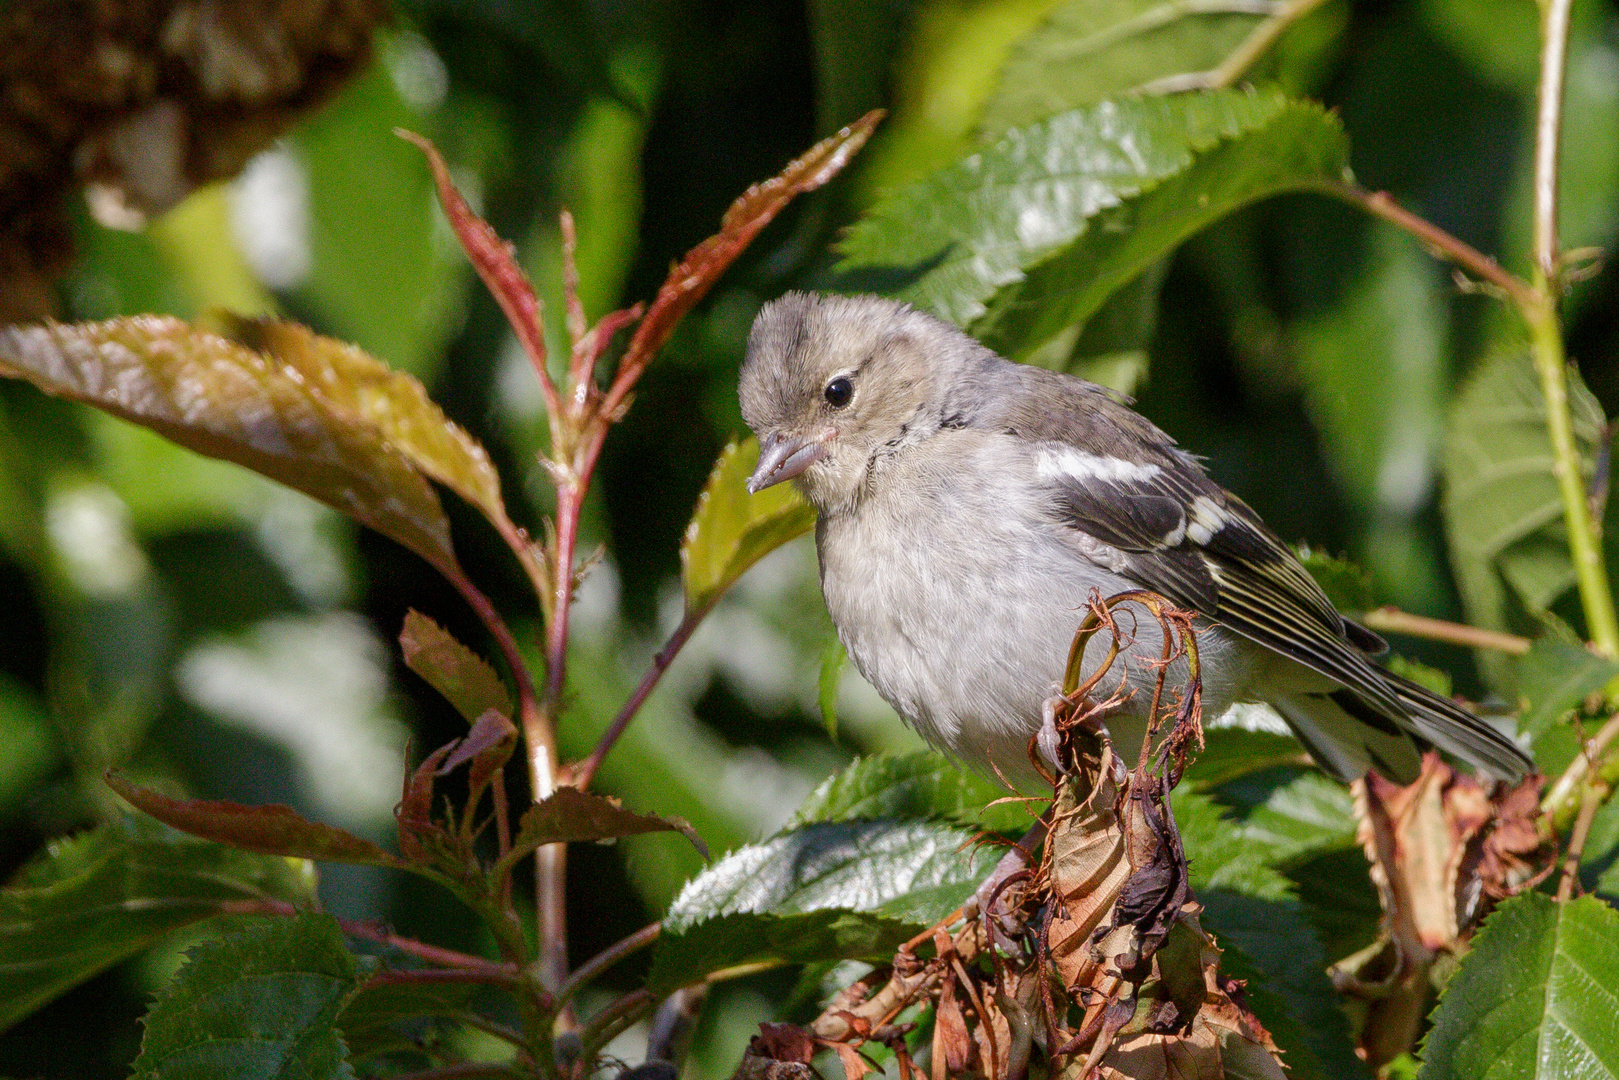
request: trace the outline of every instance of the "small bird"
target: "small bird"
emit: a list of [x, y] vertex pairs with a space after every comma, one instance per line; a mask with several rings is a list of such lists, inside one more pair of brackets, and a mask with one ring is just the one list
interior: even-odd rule
[[[1534, 765], [1510, 740], [1464, 708], [1374, 664], [1386, 643], [1338, 613], [1293, 552], [1248, 506], [1216, 484], [1192, 455], [1108, 390], [1083, 379], [1005, 360], [946, 322], [884, 297], [790, 293], [764, 306], [753, 324], [740, 377], [741, 411], [762, 447], [750, 491], [794, 479], [818, 512], [816, 535], [823, 595], [839, 636], [858, 669], [909, 724], [950, 755], [1014, 778], [1029, 778], [1028, 746], [1059, 687], [1071, 642], [1093, 596], [1149, 589], [1195, 615], [1205, 716], [1218, 716], [1233, 702], [1269, 702], [1323, 769], [1345, 782], [1374, 770], [1401, 784], [1417, 777], [1422, 749], [1433, 744], [1497, 778], [1518, 778]], [[1124, 660], [1132, 695], [1107, 718], [1116, 744], [1129, 753], [1141, 743], [1163, 640], [1156, 619], [1139, 618]], [[1092, 647], [1086, 661], [1097, 665], [1106, 649]]]

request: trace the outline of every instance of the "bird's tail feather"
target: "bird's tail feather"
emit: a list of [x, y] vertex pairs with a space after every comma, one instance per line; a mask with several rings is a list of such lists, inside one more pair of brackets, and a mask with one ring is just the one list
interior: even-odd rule
[[1408, 711], [1409, 721], [1418, 736], [1498, 779], [1515, 780], [1535, 770], [1535, 764], [1521, 749], [1487, 722], [1451, 701], [1391, 672], [1383, 673]]
[[1415, 780], [1421, 769], [1421, 750], [1409, 734], [1380, 716], [1381, 724], [1374, 727], [1359, 715], [1368, 708], [1345, 690], [1330, 694], [1302, 694], [1277, 699], [1273, 703], [1319, 766], [1339, 780], [1349, 782], [1374, 769], [1396, 783], [1407, 784]]

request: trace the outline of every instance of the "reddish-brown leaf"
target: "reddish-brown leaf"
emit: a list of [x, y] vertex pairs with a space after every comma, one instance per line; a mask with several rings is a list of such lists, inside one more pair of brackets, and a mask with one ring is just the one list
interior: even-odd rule
[[427, 158], [445, 214], [469, 259], [505, 314], [511, 327], [531, 359], [544, 388], [550, 412], [554, 417], [559, 411], [556, 390], [546, 371], [546, 352], [540, 314], [540, 303], [510, 244], [502, 240], [488, 224], [474, 213], [455, 187], [446, 164], [434, 145], [424, 137], [402, 129], [395, 129], [396, 134], [417, 146]]
[[129, 803], [153, 817], [181, 831], [241, 849], [266, 854], [382, 866], [401, 866], [402, 861], [374, 844], [335, 827], [305, 819], [284, 805], [247, 806], [230, 802], [174, 799], [138, 785], [109, 770], [104, 781]]
[[431, 685], [471, 723], [476, 721], [487, 711], [492, 709], [507, 716], [512, 715], [513, 705], [506, 688], [489, 663], [458, 641], [434, 621], [414, 610], [409, 610], [398, 640], [407, 666]]
[[320, 500], [405, 545], [442, 570], [456, 568], [448, 526], [435, 492], [408, 458], [370, 420], [332, 399], [294, 368], [246, 346], [169, 317], [146, 315], [89, 323], [0, 328], [0, 375], [27, 379], [47, 393], [83, 402], [151, 429], [196, 452], [240, 464]]
[[468, 807], [474, 806], [495, 775], [503, 768], [515, 749], [518, 731], [506, 716], [492, 708], [484, 712], [473, 725], [467, 736], [460, 740], [439, 770], [441, 775], [467, 762], [471, 763], [468, 778]]
[[513, 531], [505, 512], [499, 476], [483, 447], [463, 429], [448, 419], [415, 377], [394, 370], [356, 346], [316, 334], [300, 324], [267, 318], [232, 320], [231, 336], [282, 364], [328, 400], [372, 426], [395, 449], [405, 456], [420, 472], [454, 491], [503, 531]]
[[691, 825], [680, 818], [634, 813], [623, 808], [616, 799], [587, 793], [564, 785], [524, 813], [508, 859], [513, 860], [543, 845], [564, 842], [595, 841], [654, 832], [677, 831], [685, 835], [706, 859], [708, 854], [706, 846]]
[[721, 231], [695, 247], [673, 268], [631, 340], [607, 400], [606, 409], [617, 408], [641, 372], [667, 340], [675, 325], [707, 292], [723, 272], [765, 226], [795, 197], [823, 186], [842, 170], [868, 139], [885, 113], [876, 109], [811, 148], [774, 178], [755, 184], [735, 200], [722, 219]]

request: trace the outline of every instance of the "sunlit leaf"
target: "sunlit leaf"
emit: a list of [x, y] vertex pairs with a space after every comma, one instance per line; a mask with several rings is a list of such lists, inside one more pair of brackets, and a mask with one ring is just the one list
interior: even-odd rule
[[701, 612], [711, 605], [742, 573], [769, 552], [813, 528], [816, 514], [791, 484], [777, 484], [754, 495], [747, 490], [746, 481], [758, 462], [758, 440], [751, 438], [727, 446], [715, 464], [680, 546], [688, 613]]
[[183, 836], [147, 819], [131, 818], [55, 844], [0, 892], [0, 1029], [103, 970], [142, 951], [176, 929], [215, 915], [232, 903], [270, 899], [304, 906], [314, 901], [314, 879], [308, 863], [253, 854]]
[[[1562, 522], [1563, 514], [1538, 378], [1526, 352], [1505, 349], [1487, 358], [1468, 382], [1453, 407], [1443, 449], [1444, 490], [1442, 504], [1451, 558], [1470, 622], [1492, 628], [1518, 628], [1511, 616], [1515, 609], [1542, 613], [1574, 583]], [[1569, 401], [1576, 436], [1589, 469], [1591, 452], [1605, 422], [1600, 405], [1570, 368]]]
[[436, 494], [407, 458], [371, 422], [332, 401], [292, 369], [263, 354], [170, 317], [138, 316], [93, 323], [11, 327], [0, 330], [0, 374], [26, 379], [48, 393], [87, 403], [152, 429], [190, 449], [240, 464], [313, 496], [402, 543], [439, 568], [455, 566], [448, 525]]
[[501, 493], [500, 479], [483, 447], [458, 425], [447, 418], [415, 377], [393, 370], [356, 346], [315, 334], [301, 324], [271, 319], [240, 319], [232, 321], [232, 336], [292, 370], [308, 385], [345, 412], [363, 420], [426, 476], [444, 485], [478, 508], [491, 522], [509, 526]]
[[1619, 913], [1595, 896], [1562, 903], [1532, 891], [1504, 902], [1485, 922], [1442, 997], [1423, 1047], [1422, 1080], [1551, 1080], [1555, 1078], [1614, 1078], [1619, 1070]]
[[488, 662], [462, 644], [431, 619], [412, 609], [407, 613], [399, 640], [406, 665], [443, 695], [469, 723], [475, 721], [487, 710], [492, 709], [509, 717], [514, 711], [508, 691]]
[[336, 920], [320, 913], [235, 920], [225, 925], [223, 941], [191, 949], [186, 964], [145, 1016], [142, 1049], [133, 1073], [137, 1080], [189, 1080], [206, 1077], [345, 1079], [355, 1076], [336, 1023], [341, 1009], [362, 978], [360, 963], [349, 951]]
[[985, 106], [982, 127], [992, 134], [1121, 95], [1170, 76], [1206, 72], [1218, 66], [1278, 6], [1239, 0], [1223, 4], [1191, 3], [1186, 0], [1067, 0], [1012, 47], [995, 92]]
[[1619, 664], [1582, 647], [1552, 635], [1546, 635], [1536, 640], [1519, 665], [1519, 692], [1526, 705], [1519, 722], [1520, 730], [1536, 738], [1582, 703], [1589, 696], [1602, 690], [1619, 677]]
[[884, 956], [913, 933], [958, 908], [992, 867], [997, 852], [972, 846], [972, 834], [940, 823], [884, 821], [810, 825], [734, 851], [686, 885], [666, 916], [648, 985], [656, 993], [666, 992], [733, 964], [761, 961], [801, 961]]
[[402, 861], [376, 845], [336, 827], [305, 819], [285, 805], [248, 806], [224, 801], [175, 799], [135, 784], [110, 771], [104, 780], [129, 803], [162, 822], [192, 835], [256, 853], [382, 866], [400, 866]]
[[823, 724], [830, 739], [837, 741], [838, 721], [837, 706], [842, 674], [847, 662], [847, 651], [840, 640], [834, 637], [823, 650], [818, 685], [818, 698]]
[[859, 821], [941, 819], [959, 824], [1007, 832], [1025, 831], [1044, 807], [1045, 801], [992, 804], [1011, 795], [1005, 787], [976, 771], [964, 769], [936, 751], [924, 751], [903, 755], [878, 755], [856, 759], [841, 772], [827, 779], [800, 805], [787, 827], [794, 828], [810, 824]]
[[888, 282], [890, 292], [966, 328], [1007, 355], [1022, 358], [1065, 329], [1090, 317], [1114, 291], [1132, 280], [1198, 230], [1254, 199], [1342, 179], [1346, 165], [1346, 143], [1337, 121], [1317, 106], [1290, 101], [1273, 92], [1220, 91], [1159, 98], [1112, 100], [1010, 131], [992, 146], [888, 196], [847, 234], [841, 268], [854, 281]]
[[599, 841], [655, 832], [681, 832], [706, 857], [707, 847], [690, 825], [679, 819], [650, 814], [640, 814], [624, 809], [616, 799], [582, 792], [576, 788], [563, 786], [524, 813], [517, 836], [512, 840], [512, 859], [547, 844], [565, 842]]

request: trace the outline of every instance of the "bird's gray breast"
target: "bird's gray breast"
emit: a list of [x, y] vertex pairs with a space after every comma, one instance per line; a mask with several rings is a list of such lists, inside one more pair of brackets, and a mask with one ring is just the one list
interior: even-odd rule
[[1131, 586], [1082, 555], [1036, 495], [1040, 485], [1029, 456], [1010, 438], [972, 431], [944, 431], [927, 441], [926, 453], [910, 452], [879, 461], [864, 497], [852, 511], [822, 517], [817, 532], [823, 591], [832, 618], [856, 666], [881, 694], [930, 741], [968, 760], [1021, 758], [1029, 736], [1039, 727], [1041, 705], [1057, 688], [1070, 644], [1092, 587], [1108, 596]]

